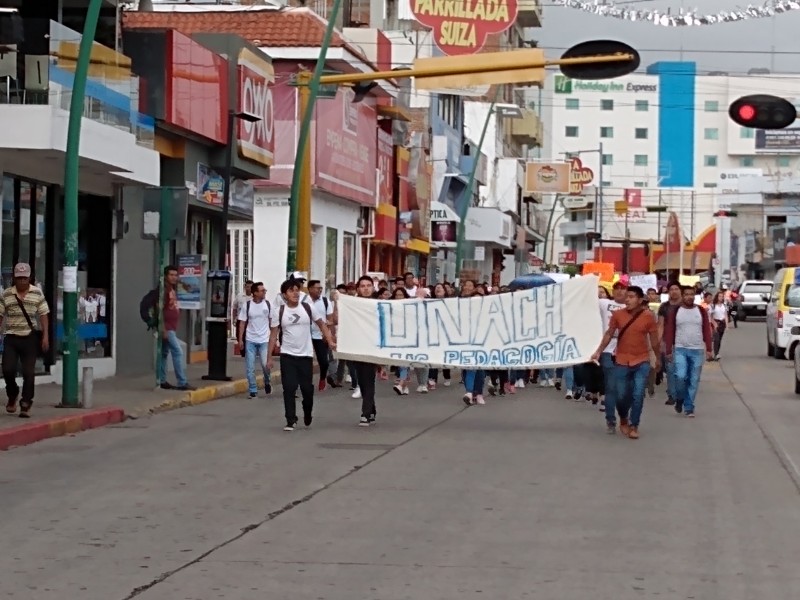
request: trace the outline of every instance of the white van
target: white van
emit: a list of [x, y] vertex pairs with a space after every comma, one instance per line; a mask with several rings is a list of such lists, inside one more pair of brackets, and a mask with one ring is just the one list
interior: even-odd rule
[[789, 357], [793, 359], [798, 341], [797, 336], [792, 336], [792, 328], [800, 325], [800, 267], [788, 267], [779, 270], [774, 280], [774, 286], [772, 292], [768, 297], [766, 325], [767, 329], [767, 355], [781, 359], [785, 358], [788, 349]]

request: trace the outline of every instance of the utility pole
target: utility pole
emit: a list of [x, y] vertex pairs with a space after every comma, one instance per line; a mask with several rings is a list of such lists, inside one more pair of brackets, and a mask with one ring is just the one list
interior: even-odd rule
[[599, 258], [599, 262], [603, 262], [603, 202], [604, 198], [603, 185], [604, 185], [603, 178], [603, 143], [601, 142], [598, 149], [600, 161], [599, 162], [598, 175], [599, 179], [598, 192], [598, 210], [599, 232], [600, 238], [599, 242], [600, 246]]
[[60, 407], [77, 407], [79, 403], [78, 379], [79, 346], [77, 321], [78, 317], [78, 294], [77, 281], [79, 236], [78, 207], [80, 159], [80, 138], [86, 85], [92, 50], [101, 8], [102, 0], [91, 0], [87, 11], [76, 63], [71, 95], [65, 158], [64, 191], [64, 261], [62, 274], [63, 282], [63, 363], [62, 396]]

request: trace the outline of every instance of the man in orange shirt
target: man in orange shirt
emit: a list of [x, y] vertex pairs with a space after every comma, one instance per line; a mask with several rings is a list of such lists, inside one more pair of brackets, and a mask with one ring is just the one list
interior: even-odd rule
[[[632, 439], [639, 439], [638, 430], [641, 416], [648, 377], [651, 368], [650, 361], [650, 350], [654, 351], [656, 358], [656, 369], [660, 369], [660, 344], [656, 319], [646, 304], [643, 290], [637, 286], [628, 286], [626, 294], [626, 310], [617, 310], [612, 314], [609, 326], [592, 360], [597, 360], [616, 334], [617, 344], [614, 358], [615, 364], [614, 374], [617, 386], [616, 407], [620, 417], [620, 433]], [[615, 433], [616, 429], [613, 409], [607, 413], [607, 423], [608, 433]]]

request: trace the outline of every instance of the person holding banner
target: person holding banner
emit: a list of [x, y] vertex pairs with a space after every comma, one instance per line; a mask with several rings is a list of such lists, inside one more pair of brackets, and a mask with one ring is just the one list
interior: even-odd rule
[[[616, 429], [616, 417], [615, 413], [617, 388], [615, 374], [614, 354], [616, 349], [617, 339], [613, 336], [599, 357], [599, 365], [602, 370], [605, 396], [604, 403], [607, 424], [609, 428], [609, 433], [614, 433]], [[614, 312], [625, 308], [626, 287], [620, 282], [616, 282], [612, 288], [613, 299], [599, 299], [599, 304], [602, 322], [604, 330], [608, 330], [611, 322], [611, 318]]]
[[[637, 286], [629, 286], [626, 291], [625, 309], [616, 311], [612, 314], [609, 326], [593, 358], [597, 361], [616, 335], [617, 344], [614, 354], [614, 380], [616, 394], [612, 395], [612, 399], [616, 402], [620, 417], [620, 433], [631, 439], [639, 439], [639, 428], [648, 376], [651, 368], [650, 359], [650, 349], [659, 357], [660, 351], [660, 342], [657, 323], [652, 313], [647, 307], [643, 290]], [[607, 418], [607, 433], [615, 433], [615, 423]], [[607, 393], [606, 398], [607, 416], [611, 407], [612, 420], [614, 408]], [[656, 358], [656, 368], [659, 368], [660, 358]]]
[[[359, 426], [364, 427], [368, 427], [376, 421], [376, 416], [377, 412], [375, 399], [376, 375], [377, 368], [375, 364], [357, 361], [354, 361], [353, 364], [359, 387], [360, 393], [362, 400], [361, 417], [359, 422]], [[357, 297], [364, 299], [373, 299], [374, 287], [373, 280], [368, 276], [364, 275], [359, 278], [357, 284], [356, 293]]]
[[[485, 405], [485, 400], [483, 394], [486, 372], [481, 369], [466, 369], [462, 371], [465, 388], [465, 393], [461, 400], [468, 406], [476, 404]], [[474, 280], [466, 280], [461, 287], [461, 298], [469, 298], [478, 295], [478, 286]]]

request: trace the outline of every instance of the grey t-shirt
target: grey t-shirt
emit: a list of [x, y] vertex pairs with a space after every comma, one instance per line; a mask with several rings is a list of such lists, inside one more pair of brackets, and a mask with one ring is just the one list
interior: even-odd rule
[[705, 342], [703, 336], [702, 308], [698, 307], [688, 308], [682, 306], [677, 309], [675, 317], [676, 321], [675, 347], [680, 348], [700, 350], [705, 349]]

